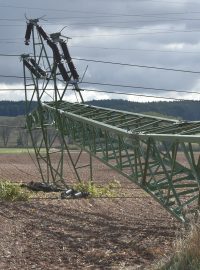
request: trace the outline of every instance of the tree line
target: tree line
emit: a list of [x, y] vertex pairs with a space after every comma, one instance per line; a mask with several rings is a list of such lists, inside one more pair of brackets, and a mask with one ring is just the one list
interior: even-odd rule
[[133, 112], [138, 113], [145, 113], [153, 115], [165, 115], [174, 118], [179, 118], [179, 119], [195, 121], [200, 120], [200, 101], [173, 101], [145, 102], [146, 103], [140, 102], [134, 102], [120, 99], [116, 100], [112, 99], [110, 100], [97, 100], [89, 101], [88, 104], [97, 106], [101, 107], [105, 107], [115, 109]]
[[[102, 107], [106, 107], [115, 109], [128, 111], [138, 113], [145, 113], [157, 115], [161, 115], [160, 114], [174, 117], [179, 118], [186, 120], [200, 120], [200, 101], [170, 101], [148, 102], [135, 102], [119, 99], [113, 99], [109, 100], [93, 100], [86, 103], [88, 104]], [[13, 101], [0, 101], [0, 116], [7, 116], [12, 117], [14, 116], [25, 115], [26, 110], [25, 101], [19, 101], [15, 102]], [[37, 102], [33, 102], [31, 108], [32, 111], [37, 105]]]

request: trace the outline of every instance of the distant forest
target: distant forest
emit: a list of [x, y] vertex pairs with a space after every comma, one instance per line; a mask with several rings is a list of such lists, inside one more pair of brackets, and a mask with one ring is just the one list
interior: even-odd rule
[[[186, 120], [200, 120], [200, 101], [182, 101], [166, 102], [166, 101], [142, 103], [123, 100], [120, 99], [116, 100], [95, 100], [87, 102], [87, 104], [92, 105], [111, 108], [121, 110], [133, 112], [138, 113], [146, 113], [156, 115], [160, 115], [160, 114], [173, 117], [180, 118]], [[25, 101], [19, 101], [15, 102], [11, 101], [0, 101], [0, 116], [14, 116], [25, 115]], [[37, 103], [33, 103], [31, 110], [38, 105]]]

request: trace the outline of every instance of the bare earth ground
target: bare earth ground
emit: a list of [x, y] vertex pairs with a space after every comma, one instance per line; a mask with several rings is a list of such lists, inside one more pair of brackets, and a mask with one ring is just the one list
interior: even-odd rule
[[[123, 191], [131, 198], [102, 198], [67, 200], [59, 200], [59, 194], [49, 194], [50, 198], [33, 199], [27, 202], [0, 202], [0, 269], [115, 269], [150, 269], [150, 265], [163, 257], [165, 253], [170, 253], [172, 244], [181, 225], [175, 220], [161, 207], [142, 191], [138, 189], [130, 182], [98, 162], [94, 160], [94, 177], [96, 181], [106, 182], [115, 178], [121, 182]], [[28, 154], [0, 154], [0, 169], [1, 179], [10, 179], [16, 182], [38, 181], [41, 177]], [[69, 178], [73, 176], [68, 171]]]

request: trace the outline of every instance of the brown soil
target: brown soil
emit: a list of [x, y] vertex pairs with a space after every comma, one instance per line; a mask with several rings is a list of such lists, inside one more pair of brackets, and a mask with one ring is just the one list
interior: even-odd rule
[[[0, 202], [0, 222], [1, 226], [0, 235], [0, 269], [106, 269], [150, 269], [151, 264], [162, 258], [164, 254], [170, 253], [172, 244], [181, 225], [175, 220], [161, 207], [142, 191], [133, 184], [95, 160], [95, 181], [106, 181], [115, 178], [121, 182], [124, 191], [131, 198], [108, 198], [59, 200], [59, 194], [50, 194], [47, 199], [40, 195], [27, 202]], [[17, 181], [40, 181], [40, 176], [30, 157], [24, 153], [19, 155], [0, 155], [0, 170], [1, 178]]]

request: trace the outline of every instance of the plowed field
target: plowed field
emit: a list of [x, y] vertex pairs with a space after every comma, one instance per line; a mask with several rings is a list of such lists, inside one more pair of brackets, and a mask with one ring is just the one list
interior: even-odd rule
[[[0, 269], [116, 269], [150, 269], [150, 265], [171, 251], [172, 244], [181, 225], [151, 198], [129, 181], [98, 162], [94, 160], [94, 180], [100, 183], [105, 183], [113, 179], [120, 180], [121, 187], [116, 198], [98, 198], [61, 200], [58, 194], [49, 194], [48, 198], [40, 196], [27, 202], [0, 202], [0, 222], [1, 226], [0, 235]], [[28, 154], [0, 154], [0, 170], [1, 178], [19, 182], [40, 181], [40, 176], [32, 160]], [[73, 179], [73, 174], [70, 169], [68, 173], [69, 179]], [[85, 163], [87, 158], [85, 154]]]

